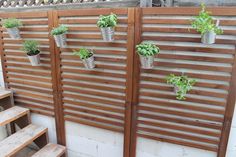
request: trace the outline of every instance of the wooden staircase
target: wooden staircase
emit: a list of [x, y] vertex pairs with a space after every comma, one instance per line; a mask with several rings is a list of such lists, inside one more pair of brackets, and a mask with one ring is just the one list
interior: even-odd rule
[[[32, 155], [32, 157], [58, 157], [65, 156], [66, 148], [63, 146], [55, 144], [48, 143], [48, 129], [44, 127], [31, 124], [30, 117], [30, 113], [29, 109], [24, 108], [16, 106], [14, 106], [13, 101], [13, 96], [11, 91], [0, 90], [0, 106], [7, 110], [0, 112], [0, 126], [4, 126], [5, 125], [10, 124], [11, 135], [5, 139], [1, 141], [0, 142], [0, 157], [15, 157], [17, 154], [19, 152], [26, 147], [32, 143], [35, 143], [40, 149], [39, 151]], [[21, 128], [16, 131], [15, 125], [16, 127], [16, 124], [19, 128]]]

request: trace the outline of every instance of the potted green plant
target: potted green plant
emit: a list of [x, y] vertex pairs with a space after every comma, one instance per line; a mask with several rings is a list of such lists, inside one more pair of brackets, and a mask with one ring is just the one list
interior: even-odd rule
[[97, 25], [100, 29], [102, 34], [103, 40], [107, 42], [111, 42], [114, 41], [114, 28], [117, 24], [117, 15], [112, 13], [111, 14], [106, 16], [102, 15], [101, 14], [97, 23]]
[[15, 39], [19, 39], [20, 37], [20, 32], [18, 27], [22, 26], [22, 24], [20, 20], [13, 18], [10, 18], [3, 20], [3, 27], [6, 28], [6, 29], [9, 34], [11, 38]]
[[197, 32], [201, 33], [201, 38], [202, 43], [207, 44], [211, 44], [215, 43], [216, 34], [217, 35], [223, 34], [223, 30], [219, 28], [219, 19], [215, 24], [215, 21], [211, 15], [210, 16], [210, 12], [206, 11], [206, 7], [205, 4], [201, 4], [201, 11], [200, 11], [198, 16], [195, 17], [195, 20], [192, 21], [192, 26]]
[[66, 34], [68, 31], [68, 27], [64, 25], [60, 25], [59, 27], [55, 28], [51, 31], [51, 33], [54, 37], [57, 47], [65, 48], [67, 46], [66, 41]]
[[87, 69], [93, 69], [95, 66], [94, 60], [94, 56], [93, 52], [85, 48], [81, 48], [80, 50], [74, 50], [74, 53], [72, 54], [79, 56], [82, 61], [84, 65]]
[[174, 90], [176, 94], [176, 98], [179, 100], [184, 100], [186, 99], [185, 95], [186, 97], [187, 92], [191, 90], [193, 86], [196, 82], [196, 80], [194, 79], [187, 78], [189, 77], [185, 75], [177, 76], [173, 74], [169, 74], [171, 75], [167, 76], [167, 83], [172, 85], [174, 86]]
[[23, 48], [22, 48], [26, 53], [30, 61], [32, 66], [39, 66], [40, 64], [40, 51], [38, 47], [38, 45], [39, 45], [37, 41], [29, 40], [25, 41], [23, 44]]
[[139, 55], [140, 58], [141, 66], [143, 69], [152, 69], [154, 66], [154, 61], [155, 55], [160, 53], [160, 49], [154, 44], [150, 43], [142, 43], [136, 46], [136, 50]]

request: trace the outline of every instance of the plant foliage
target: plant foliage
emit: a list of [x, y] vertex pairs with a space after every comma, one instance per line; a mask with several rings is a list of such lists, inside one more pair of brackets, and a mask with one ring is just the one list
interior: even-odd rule
[[185, 96], [187, 93], [187, 92], [191, 90], [193, 86], [196, 82], [196, 80], [194, 79], [190, 79], [186, 76], [185, 75], [179, 76], [175, 76], [174, 74], [170, 74], [167, 78], [167, 83], [173, 85], [177, 88], [177, 97], [175, 97], [179, 100], [184, 100], [186, 99]]
[[81, 48], [80, 50], [74, 50], [74, 53], [72, 54], [79, 56], [81, 60], [82, 58], [82, 60], [87, 59], [91, 57], [92, 55], [93, 57], [93, 53], [89, 51], [89, 50], [85, 48]]
[[192, 21], [192, 27], [197, 30], [197, 32], [201, 33], [202, 35], [207, 32], [212, 31], [213, 31], [217, 34], [220, 35], [218, 34], [223, 34], [223, 30], [218, 27], [215, 23], [213, 18], [212, 17], [211, 15], [210, 17], [210, 12], [206, 11], [206, 7], [205, 4], [202, 3], [201, 6], [201, 11], [200, 11], [198, 16], [196, 16], [194, 21]]
[[23, 43], [23, 47], [22, 50], [23, 50], [28, 54], [26, 55], [33, 56], [39, 54], [40, 52], [38, 48], [39, 45], [37, 41], [29, 40], [28, 40]]
[[97, 26], [101, 28], [114, 27], [117, 25], [117, 20], [118, 22], [117, 15], [112, 13], [111, 14], [106, 16], [102, 15], [101, 14], [97, 23]]
[[9, 18], [4, 20], [3, 21], [3, 26], [6, 28], [13, 28], [22, 26], [22, 24], [20, 20], [13, 18]]
[[153, 56], [159, 53], [160, 51], [160, 49], [155, 45], [151, 43], [142, 43], [138, 45], [137, 44], [136, 49], [139, 55], [146, 56]]
[[53, 29], [51, 32], [52, 35], [60, 35], [68, 32], [68, 27], [64, 25], [60, 25], [59, 27]]

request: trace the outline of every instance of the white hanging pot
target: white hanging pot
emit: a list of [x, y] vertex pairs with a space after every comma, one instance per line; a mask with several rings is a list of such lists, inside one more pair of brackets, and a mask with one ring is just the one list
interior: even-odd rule
[[112, 27], [108, 27], [104, 28], [100, 28], [101, 30], [102, 36], [104, 41], [109, 42], [115, 41], [114, 40], [114, 28]]
[[20, 36], [20, 32], [18, 28], [16, 27], [12, 28], [6, 28], [8, 33], [11, 38], [16, 39], [20, 39], [21, 37]]
[[82, 61], [84, 65], [87, 69], [93, 69], [95, 66], [94, 60], [94, 56], [93, 54], [90, 58], [84, 59]]
[[140, 7], [152, 7], [153, 0], [140, 0]]
[[202, 36], [201, 42], [205, 44], [214, 44], [215, 42], [216, 37], [216, 33], [214, 31], [211, 31], [204, 33]]
[[141, 68], [146, 69], [153, 69], [154, 65], [154, 58], [156, 57], [152, 56], [145, 56], [139, 55], [140, 58]]
[[64, 48], [68, 47], [67, 46], [66, 39], [66, 34], [62, 34], [60, 35], [54, 35], [54, 37], [57, 47]]
[[32, 66], [40, 66], [40, 52], [39, 54], [31, 56], [27, 55], [29, 59]]

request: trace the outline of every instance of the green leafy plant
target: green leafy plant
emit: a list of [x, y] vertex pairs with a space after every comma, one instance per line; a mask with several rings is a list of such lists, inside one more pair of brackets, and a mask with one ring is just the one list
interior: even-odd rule
[[187, 99], [185, 97], [188, 91], [190, 91], [195, 83], [196, 83], [196, 80], [195, 79], [191, 79], [184, 75], [180, 76], [175, 76], [174, 74], [170, 74], [167, 78], [167, 80], [166, 78], [168, 84], [174, 85], [174, 86], [177, 90], [177, 97], [175, 97], [179, 100], [183, 100]]
[[217, 34], [220, 35], [218, 34], [223, 34], [223, 30], [218, 27], [219, 26], [215, 24], [214, 20], [210, 14], [210, 12], [206, 11], [206, 7], [205, 4], [202, 3], [201, 6], [201, 11], [200, 11], [198, 16], [195, 17], [195, 20], [192, 21], [192, 27], [197, 30], [197, 32], [201, 33], [202, 35], [206, 33], [206, 32], [213, 31]]
[[159, 53], [160, 51], [160, 49], [155, 45], [151, 43], [142, 43], [138, 45], [137, 44], [136, 49], [139, 55], [146, 56], [153, 56]]
[[118, 22], [117, 15], [112, 13], [111, 14], [106, 16], [102, 15], [101, 14], [97, 23], [97, 26], [101, 28], [114, 27], [117, 25], [117, 20]]
[[81, 48], [80, 50], [74, 50], [74, 53], [72, 54], [79, 56], [81, 60], [82, 58], [82, 60], [87, 59], [91, 57], [92, 55], [93, 57], [93, 53], [89, 51], [89, 50], [85, 48]]
[[60, 35], [68, 32], [68, 27], [64, 25], [60, 25], [59, 27], [53, 29], [51, 32], [52, 35]]
[[22, 26], [22, 24], [20, 20], [14, 18], [11, 18], [3, 20], [3, 26], [6, 28], [13, 28], [17, 27]]
[[40, 52], [38, 48], [39, 45], [37, 41], [29, 40], [28, 40], [23, 43], [23, 47], [22, 50], [26, 52], [28, 56], [33, 56], [39, 54]]

